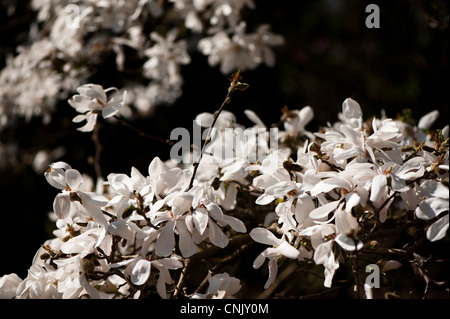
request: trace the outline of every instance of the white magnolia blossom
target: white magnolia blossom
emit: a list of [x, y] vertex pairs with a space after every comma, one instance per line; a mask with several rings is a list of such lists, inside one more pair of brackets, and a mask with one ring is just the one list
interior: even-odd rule
[[183, 84], [182, 76], [179, 69], [181, 64], [189, 64], [191, 60], [187, 52], [187, 44], [185, 40], [175, 41], [178, 31], [174, 29], [167, 33], [166, 38], [164, 38], [156, 32], [150, 32], [150, 39], [156, 43], [144, 51], [144, 53], [149, 59], [143, 64], [143, 73], [145, 77], [167, 83], [171, 87], [179, 87]]
[[283, 37], [270, 33], [268, 25], [263, 25], [259, 27], [256, 33], [245, 34], [246, 22], [242, 22], [234, 28], [231, 35], [226, 31], [220, 31], [209, 37], [205, 37], [199, 41], [198, 46], [199, 50], [204, 54], [208, 56], [208, 61], [211, 66], [215, 66], [220, 64], [221, 73], [228, 74], [237, 69], [245, 70], [249, 69], [253, 69], [263, 63], [269, 66], [274, 66], [274, 54], [270, 47], [283, 44]]
[[263, 251], [255, 260], [253, 264], [254, 268], [260, 268], [267, 257], [269, 260], [268, 266], [269, 270], [269, 276], [264, 288], [267, 288], [275, 281], [278, 270], [277, 262], [280, 257], [284, 256], [288, 258], [295, 259], [300, 256], [300, 252], [292, 246], [284, 238], [282, 239], [277, 238], [273, 233], [268, 230], [264, 228], [255, 228], [250, 232], [250, 236], [257, 242], [272, 246]]
[[[440, 216], [427, 230], [427, 238], [431, 241], [436, 241], [441, 239], [445, 236], [449, 226], [449, 191], [448, 187], [436, 181], [424, 181], [420, 186], [420, 190], [427, 198], [416, 208], [415, 212], [417, 217], [424, 220], [429, 220]], [[441, 216], [442, 212], [447, 212], [445, 215]]]
[[106, 93], [113, 90], [118, 90], [115, 88], [109, 88], [104, 90], [102, 86], [94, 84], [86, 84], [79, 87], [77, 90], [80, 94], [72, 96], [68, 102], [71, 106], [75, 108], [77, 112], [82, 113], [74, 118], [73, 122], [78, 123], [85, 120], [87, 124], [77, 130], [84, 132], [92, 131], [97, 121], [98, 114], [101, 113], [105, 119], [116, 115], [124, 105], [128, 91], [124, 91], [122, 96], [117, 94], [108, 100]]
[[[174, 164], [156, 157], [149, 163], [147, 175], [132, 166], [130, 174], [112, 173], [95, 185], [91, 178], [63, 162], [52, 163], [44, 175], [48, 183], [60, 191], [54, 198], [52, 217], [55, 222], [54, 238], [46, 241], [37, 251], [27, 275], [23, 280], [13, 273], [0, 277], [0, 296], [6, 298], [144, 298], [156, 295], [168, 299], [174, 290], [176, 269], [190, 268], [183, 262], [211, 248], [224, 249], [233, 241], [248, 238], [267, 247], [254, 259], [253, 268], [259, 269], [268, 258], [268, 278], [264, 286], [265, 290], [276, 282], [278, 270], [285, 262], [299, 265], [313, 263], [324, 268], [324, 287], [332, 287], [334, 275], [344, 261], [345, 257], [370, 251], [374, 229], [386, 225], [393, 217], [400, 221], [405, 211], [414, 212], [414, 223], [425, 229], [427, 239], [432, 242], [442, 240], [448, 234], [448, 160], [448, 125], [432, 138], [417, 133], [429, 128], [437, 113], [433, 111], [419, 120], [420, 128], [409, 130], [413, 135], [406, 135], [402, 121], [385, 118], [364, 122], [361, 107], [353, 99], [345, 99], [338, 123], [325, 127], [323, 132], [313, 134], [304, 128], [313, 116], [312, 108], [308, 107], [283, 114], [284, 127], [276, 138], [281, 145], [274, 147], [265, 134], [267, 127], [251, 109], [244, 112], [254, 125], [244, 130], [233, 113], [224, 111], [218, 119], [210, 142], [205, 149], [199, 171], [192, 182], [193, 165]], [[79, 87], [79, 94], [70, 103], [86, 117], [102, 112], [107, 117], [117, 113], [123, 102], [123, 98], [108, 100], [102, 86], [90, 84]], [[241, 281], [225, 272], [213, 275], [209, 272], [204, 282], [210, 284], [206, 292], [182, 292], [193, 298], [226, 298], [238, 294]], [[210, 128], [214, 115], [204, 112], [194, 119], [199, 127]], [[383, 260], [383, 272], [402, 266], [400, 260]], [[191, 159], [201, 151], [195, 148], [188, 153]], [[372, 297], [374, 291], [364, 286], [368, 298]], [[415, 143], [415, 136], [423, 136], [421, 144]], [[292, 137], [299, 147], [293, 150]]]
[[241, 287], [239, 278], [231, 277], [228, 273], [224, 272], [226, 273], [217, 274], [211, 277], [211, 273], [208, 273], [208, 280], [209, 286], [207, 292], [203, 294], [199, 293], [196, 293], [190, 298], [195, 299], [221, 299], [232, 298], [233, 295], [239, 291]]

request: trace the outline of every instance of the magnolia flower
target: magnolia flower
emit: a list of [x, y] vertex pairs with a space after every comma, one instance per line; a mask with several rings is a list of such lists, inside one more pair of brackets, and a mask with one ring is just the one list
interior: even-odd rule
[[174, 29], [167, 33], [165, 38], [156, 32], [151, 32], [150, 37], [155, 43], [152, 47], [148, 48], [144, 52], [148, 59], [143, 66], [143, 70], [144, 74], [147, 78], [154, 79], [168, 83], [171, 86], [180, 86], [182, 83], [182, 79], [179, 68], [179, 64], [189, 64], [191, 59], [187, 52], [187, 42], [184, 40], [175, 41], [178, 31]]
[[[237, 126], [236, 121], [236, 117], [233, 113], [226, 110], [223, 110], [220, 115], [217, 119], [214, 128], [223, 131], [227, 128], [233, 128]], [[203, 127], [210, 127], [214, 119], [214, 114], [208, 112], [204, 112], [197, 115], [194, 121], [198, 126]]]
[[45, 267], [40, 266], [36, 265], [33, 265], [29, 268], [27, 276], [18, 286], [16, 292], [16, 299], [61, 299], [61, 293], [57, 289], [57, 282], [54, 277], [55, 273], [54, 267], [50, 265], [45, 265]]
[[204, 29], [202, 18], [201, 20], [200, 14], [205, 8], [209, 1], [183, 0], [168, 0], [173, 3], [176, 10], [184, 19], [184, 23], [187, 28], [195, 32], [200, 32]]
[[[328, 193], [333, 190], [339, 189], [345, 200], [345, 211], [350, 214], [352, 208], [358, 205], [365, 206], [367, 201], [368, 192], [365, 188], [366, 183], [371, 179], [374, 174], [371, 163], [353, 163], [346, 166], [345, 170], [338, 172], [325, 172], [321, 174], [318, 173], [319, 176], [328, 177], [323, 179], [312, 188], [310, 192], [312, 196], [318, 196], [323, 193]], [[310, 217], [319, 219], [327, 216], [332, 211], [337, 208], [342, 199], [342, 198], [335, 201], [327, 202], [322, 199], [323, 204], [315, 209], [310, 215]]]
[[237, 25], [240, 18], [240, 11], [245, 7], [252, 9], [256, 8], [253, 0], [209, 0], [205, 1], [199, 0], [201, 1], [194, 1], [194, 3], [199, 3], [206, 2], [211, 4], [211, 14], [210, 23], [218, 27], [219, 28], [223, 28], [227, 23], [231, 28]]
[[265, 259], [268, 258], [269, 260], [268, 268], [269, 270], [269, 275], [268, 279], [263, 287], [266, 289], [275, 281], [278, 270], [277, 260], [281, 257], [284, 256], [291, 259], [296, 259], [300, 256], [300, 252], [295, 248], [288, 243], [284, 238], [282, 239], [277, 238], [273, 233], [268, 230], [264, 228], [255, 228], [250, 232], [250, 236], [257, 242], [272, 246], [263, 251], [254, 261], [253, 266], [255, 269], [259, 268], [263, 264]]
[[157, 227], [161, 227], [158, 230], [159, 235], [158, 235], [155, 246], [155, 251], [158, 256], [164, 257], [171, 254], [175, 246], [175, 233], [177, 233], [179, 237], [179, 247], [183, 257], [189, 257], [196, 253], [198, 249], [193, 240], [191, 235], [188, 230], [185, 222], [186, 214], [191, 206], [192, 197], [188, 194], [184, 193], [173, 193], [169, 195], [162, 201], [172, 208], [169, 210], [159, 211], [152, 214], [153, 219], [152, 223]]
[[426, 233], [427, 237], [430, 241], [436, 241], [442, 239], [446, 234], [449, 227], [449, 188], [438, 182], [437, 181], [427, 180], [420, 185], [420, 190], [428, 199], [424, 200], [417, 208], [415, 211], [417, 217], [423, 220], [430, 220], [439, 216], [442, 212], [448, 211], [445, 215], [440, 217], [430, 225]]
[[299, 235], [303, 235], [310, 236], [311, 244], [314, 249], [314, 261], [317, 265], [321, 264], [325, 267], [324, 271], [325, 277], [324, 286], [330, 288], [335, 272], [339, 267], [339, 263], [336, 259], [336, 256], [334, 255], [332, 247], [334, 243], [334, 239], [336, 232], [336, 226], [332, 224], [320, 224], [318, 225], [312, 226], [300, 232]]
[[[150, 211], [149, 215], [152, 219], [152, 223], [156, 226], [162, 225], [158, 230], [158, 235], [155, 246], [155, 251], [158, 256], [169, 256], [175, 247], [175, 234], [178, 234], [179, 238], [178, 245], [183, 257], [190, 257], [198, 251], [196, 244], [198, 244], [208, 237], [213, 245], [223, 248], [228, 244], [229, 240], [218, 225], [223, 226], [229, 225], [234, 230], [242, 233], [247, 232], [244, 223], [237, 218], [223, 214], [222, 210], [214, 201], [214, 197], [213, 188], [209, 185], [197, 185], [187, 192], [175, 192], [168, 195], [163, 199], [156, 202], [154, 206], [156, 211]], [[159, 211], [155, 208], [164, 206], [170, 208], [170, 210]]]
[[257, 61], [262, 62], [268, 66], [272, 68], [275, 64], [275, 55], [270, 47], [284, 44], [284, 39], [282, 36], [274, 34], [270, 31], [270, 25], [264, 24], [259, 26], [254, 34], [248, 35], [252, 38], [249, 44], [249, 47]]
[[299, 110], [290, 110], [283, 114], [284, 120], [284, 124], [285, 132], [280, 136], [286, 140], [289, 136], [293, 136], [293, 137], [305, 135], [309, 138], [313, 138], [313, 134], [305, 129], [305, 126], [312, 120], [314, 116], [314, 112], [310, 106], [306, 106]]
[[[321, 150], [327, 152], [333, 161], [340, 166], [344, 167], [348, 160], [355, 157], [368, 157], [375, 163], [380, 159], [398, 162], [401, 163], [402, 159], [397, 156], [398, 150], [402, 147], [399, 143], [402, 137], [400, 131], [395, 122], [390, 119], [383, 120], [379, 129], [374, 118], [372, 122], [374, 133], [368, 137], [366, 131], [362, 127], [362, 112], [358, 103], [350, 98], [348, 98], [343, 102], [342, 113], [339, 113], [340, 122], [336, 123], [333, 128], [329, 129], [324, 133], [315, 133], [315, 135], [326, 140], [321, 145]], [[392, 151], [383, 151], [387, 148], [394, 150]]]
[[12, 274], [5, 275], [1, 277], [0, 278], [0, 299], [10, 299], [16, 296], [16, 292], [17, 288], [22, 281], [23, 280], [14, 273]]
[[169, 270], [174, 270], [183, 267], [183, 265], [177, 256], [152, 260], [143, 256], [115, 263], [110, 265], [111, 268], [117, 268], [125, 266], [124, 273], [130, 280], [132, 284], [140, 286], [146, 283], [150, 277], [151, 273], [152, 267], [156, 268], [159, 272], [159, 276], [156, 285], [157, 291], [161, 298], [167, 299], [166, 284], [172, 284], [172, 279]]
[[336, 258], [333, 252], [332, 246], [334, 241], [327, 241], [327, 242], [320, 244], [316, 249], [314, 253], [314, 261], [316, 265], [322, 264], [325, 268], [324, 272], [325, 276], [324, 286], [330, 288], [332, 283], [335, 272], [339, 267], [339, 263]]
[[148, 168], [148, 184], [141, 189], [141, 194], [146, 196], [146, 201], [151, 202], [155, 198], [159, 200], [165, 198], [169, 194], [186, 189], [190, 180], [190, 172], [186, 170], [183, 170], [177, 167], [171, 168], [158, 157], [155, 157], [150, 164]]
[[341, 247], [347, 251], [354, 252], [352, 251], [357, 251], [363, 248], [364, 245], [362, 241], [356, 239], [352, 236], [350, 236], [347, 234], [342, 233], [335, 237], [335, 242], [339, 244]]
[[104, 225], [106, 224], [106, 219], [101, 211], [101, 207], [107, 206], [108, 201], [104, 196], [91, 192], [84, 191], [82, 187], [83, 182], [83, 178], [79, 171], [71, 168], [70, 165], [64, 162], [57, 162], [50, 165], [50, 167], [44, 174], [45, 177], [49, 184], [56, 188], [60, 189], [62, 192], [56, 196], [53, 205], [54, 211], [59, 218], [63, 219], [69, 216], [73, 207], [77, 201], [71, 200], [77, 197], [80, 204], [77, 211], [88, 216], [92, 216], [97, 223]]
[[90, 298], [99, 299], [100, 297], [98, 290], [92, 286], [86, 277], [86, 270], [82, 258], [85, 256], [79, 255], [74, 255], [76, 256], [65, 259], [59, 259], [54, 263], [58, 266], [53, 276], [54, 279], [57, 284], [57, 290], [61, 295], [61, 299], [76, 299], [83, 295], [87, 294]]
[[203, 294], [199, 293], [195, 293], [190, 299], [221, 299], [230, 298], [231, 296], [239, 291], [241, 287], [239, 279], [232, 277], [227, 273], [223, 273], [212, 276], [209, 271], [208, 278], [209, 286], [207, 292]]
[[440, 114], [438, 110], [433, 110], [420, 118], [416, 128], [415, 127], [414, 138], [419, 142], [417, 143], [424, 142], [428, 142], [429, 140], [429, 135], [425, 133], [425, 129], [426, 130], [430, 129], [435, 121], [439, 118]]
[[229, 74], [235, 70], [238, 69], [242, 70], [253, 69], [257, 67], [258, 63], [254, 58], [248, 46], [247, 39], [244, 35], [245, 23], [241, 23], [235, 30], [235, 35], [230, 38], [228, 34], [224, 31], [218, 32], [212, 36], [201, 39], [198, 44], [198, 48], [203, 54], [208, 56], [208, 62], [212, 67], [220, 63], [220, 71], [224, 74]]
[[96, 123], [98, 114], [101, 112], [103, 117], [105, 119], [113, 116], [118, 113], [125, 103], [126, 95], [126, 91], [124, 91], [122, 96], [118, 95], [114, 96], [108, 101], [106, 93], [113, 90], [118, 91], [116, 88], [109, 88], [104, 90], [102, 86], [94, 84], [86, 84], [79, 87], [77, 91], [81, 94], [75, 95], [69, 99], [68, 103], [75, 108], [77, 112], [82, 113], [74, 118], [72, 122], [79, 123], [86, 119], [86, 124], [77, 130], [84, 132], [88, 132], [93, 130]]

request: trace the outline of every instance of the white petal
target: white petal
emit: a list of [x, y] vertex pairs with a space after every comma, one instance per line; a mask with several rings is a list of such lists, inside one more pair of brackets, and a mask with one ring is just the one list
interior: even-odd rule
[[195, 244], [192, 238], [187, 229], [186, 225], [182, 222], [178, 222], [177, 224], [177, 228], [179, 236], [179, 242], [178, 240], [179, 247], [183, 257], [187, 258], [193, 255], [199, 251], [198, 247]]
[[0, 298], [5, 299], [11, 299], [15, 297], [16, 297], [16, 293], [17, 289], [21, 282], [23, 282], [21, 278], [19, 277], [14, 273], [10, 274], [4, 275], [0, 278]]
[[106, 99], [106, 95], [104, 91], [102, 86], [94, 84], [86, 84], [81, 86], [76, 90], [82, 95], [87, 96], [91, 98], [96, 99], [100, 101], [104, 104], [106, 104], [107, 100]]
[[352, 192], [347, 195], [345, 199], [346, 201], [345, 209], [349, 214], [352, 210], [352, 208], [360, 204], [361, 200], [360, 196], [356, 192]]
[[145, 283], [148, 279], [150, 275], [151, 271], [151, 263], [147, 260], [143, 259], [139, 259], [141, 260], [137, 261], [131, 273], [131, 282], [136, 285], [141, 285]]
[[268, 204], [272, 202], [275, 198], [273, 196], [265, 194], [262, 194], [256, 199], [255, 203], [263, 206]]
[[[253, 186], [256, 186], [254, 187], [265, 189], [271, 186], [272, 185], [274, 185], [279, 182], [276, 178], [271, 175], [262, 175], [255, 177], [253, 180]], [[261, 168], [260, 171], [262, 168], [261, 166]]]
[[169, 257], [171, 258], [165, 258], [156, 260], [153, 262], [155, 266], [162, 267], [173, 270], [183, 267], [183, 265], [178, 258], [174, 257]]
[[196, 227], [200, 234], [201, 236], [205, 232], [208, 222], [209, 219], [207, 210], [205, 208], [199, 207], [200, 208], [195, 209], [193, 213], [193, 218], [195, 227]]
[[305, 106], [299, 111], [298, 115], [300, 119], [303, 126], [305, 126], [314, 118], [314, 114], [313, 109], [309, 106]]
[[89, 113], [86, 119], [87, 121], [85, 125], [77, 129], [78, 130], [82, 132], [89, 132], [93, 130], [95, 126], [97, 119], [97, 114], [95, 113]]
[[205, 205], [211, 217], [215, 219], [217, 221], [222, 221], [224, 216], [222, 211], [218, 205], [212, 202]]
[[339, 234], [335, 239], [335, 240], [341, 247], [347, 251], [353, 251], [362, 249], [364, 245], [360, 240], [355, 240], [345, 234]]
[[345, 119], [351, 124], [352, 128], [360, 128], [361, 126], [362, 117], [362, 113], [360, 105], [354, 100], [350, 98], [347, 98], [343, 103], [342, 108]]
[[133, 241], [133, 234], [128, 226], [128, 224], [123, 220], [117, 220], [115, 221], [110, 223], [107, 228], [108, 229], [108, 233], [115, 236], [119, 236], [129, 241]]
[[267, 289], [275, 280], [278, 272], [278, 268], [277, 261], [276, 259], [271, 259], [268, 264], [269, 276], [264, 286], [264, 289]]
[[418, 129], [423, 130], [429, 129], [439, 116], [439, 111], [437, 110], [435, 110], [421, 117], [417, 125]]
[[56, 214], [60, 219], [64, 219], [69, 216], [70, 208], [70, 195], [68, 192], [64, 192], [59, 194], [55, 197], [53, 205], [53, 209]]
[[244, 223], [240, 220], [239, 219], [232, 216], [224, 215], [223, 217], [223, 221], [229, 225], [233, 230], [237, 232], [244, 233], [246, 232], [246, 228]]
[[437, 197], [442, 198], [449, 199], [449, 189], [443, 185], [443, 184], [436, 181], [428, 180], [427, 180], [420, 185], [420, 190], [421, 188], [422, 193], [428, 197]]
[[212, 123], [213, 119], [213, 115], [211, 113], [203, 112], [205, 113], [198, 114], [195, 119], [196, 124], [202, 127], [209, 127]]
[[119, 112], [119, 110], [115, 108], [110, 105], [108, 105], [102, 109], [102, 117], [105, 119], [113, 116]]
[[398, 262], [400, 261], [392, 260], [388, 260], [383, 266], [383, 268], [381, 270], [382, 273], [384, 273], [388, 271], [397, 269], [402, 266], [402, 263]]
[[103, 207], [107, 205], [108, 204], [108, 200], [105, 196], [92, 192], [87, 192], [77, 191], [78, 195], [82, 198], [83, 206], [87, 206], [86, 205], [90, 206]]
[[282, 241], [281, 246], [280, 244], [277, 248], [278, 250], [282, 255], [291, 259], [297, 259], [300, 254], [298, 250], [292, 246], [287, 242], [286, 241]]
[[299, 225], [303, 225], [303, 224], [309, 217], [310, 212], [315, 209], [314, 203], [312, 199], [309, 195], [305, 196], [304, 196], [299, 199], [295, 208], [295, 218]]
[[48, 183], [54, 187], [59, 189], [62, 190], [66, 188], [65, 179], [63, 173], [61, 170], [49, 169], [51, 170], [47, 172], [46, 171], [44, 175]]
[[258, 227], [259, 228], [254, 228], [250, 233], [251, 238], [255, 241], [261, 243], [271, 246], [276, 246], [280, 244], [281, 240], [281, 239], [277, 238], [273, 233], [268, 230], [267, 229]]
[[339, 153], [335, 152], [333, 152], [333, 158], [336, 162], [337, 161], [350, 158], [356, 156], [360, 154], [363, 154], [363, 151], [360, 149], [356, 147], [353, 147], [349, 149], [344, 151], [340, 151], [342, 149], [338, 148], [335, 149], [337, 152], [339, 149]]
[[85, 120], [86, 120], [87, 116], [85, 114], [81, 114], [76, 116], [72, 119], [72, 122], [77, 123], [79, 123]]
[[325, 267], [325, 279], [324, 286], [330, 288], [335, 271], [335, 270], [339, 268], [339, 263], [335, 259], [334, 255], [331, 248], [334, 241], [329, 241], [319, 245], [316, 249], [314, 255], [314, 260], [316, 264], [323, 264]]
[[333, 177], [321, 181], [317, 184], [315, 185], [311, 191], [311, 196], [315, 196], [320, 193], [326, 193], [336, 188], [343, 188], [349, 191], [353, 188], [351, 184], [347, 179], [337, 177]]
[[253, 268], [255, 269], [259, 269], [257, 268], [261, 267], [265, 260], [266, 256], [262, 253], [261, 254], [257, 256], [253, 263]]
[[355, 217], [353, 217], [351, 213], [346, 211], [346, 210], [341, 209], [343, 208], [342, 204], [336, 211], [334, 217], [335, 215], [335, 222], [336, 228], [338, 233], [348, 233], [359, 228], [358, 223]]
[[78, 170], [72, 169], [68, 169], [65, 174], [65, 181], [72, 191], [74, 191], [78, 190], [79, 186], [82, 184], [83, 180], [82, 176]]
[[225, 234], [222, 231], [216, 224], [214, 221], [210, 220], [208, 225], [209, 229], [209, 238], [214, 245], [219, 247], [222, 248], [226, 247], [228, 244], [229, 240]]
[[169, 220], [165, 226], [160, 229], [160, 234], [157, 239], [155, 248], [157, 256], [161, 256], [163, 257], [167, 256], [171, 254], [174, 248], [175, 243], [174, 232], [174, 222], [173, 220]]
[[161, 173], [165, 171], [164, 163], [161, 161], [159, 157], [155, 157], [150, 164], [148, 169], [149, 177], [157, 179]]
[[157, 281], [157, 291], [161, 298], [164, 299], [168, 299], [167, 294], [165, 282], [165, 277], [160, 274], [160, 276]]
[[409, 188], [406, 184], [405, 180], [401, 178], [396, 175], [391, 175], [391, 186], [394, 191], [401, 192], [408, 191], [409, 189]]
[[403, 165], [399, 170], [395, 172], [395, 176], [396, 175], [405, 180], [410, 180], [415, 179], [422, 176], [424, 173], [424, 166], [425, 162], [424, 158], [420, 157], [414, 157], [403, 164]]
[[267, 188], [265, 192], [268, 196], [269, 195], [281, 198], [281, 197], [285, 196], [288, 192], [297, 188], [295, 182], [289, 181], [284, 181], [276, 184]]
[[382, 174], [375, 176], [372, 180], [372, 184], [370, 197], [370, 201], [374, 202], [375, 203], [379, 203], [382, 198], [386, 193], [387, 189], [386, 190], [387, 184], [387, 180], [386, 175]]
[[447, 214], [438, 220], [429, 227], [426, 234], [428, 239], [433, 242], [442, 239], [446, 234], [449, 227], [449, 215]]
[[59, 162], [55, 162], [50, 165], [52, 168], [53, 169], [60, 169], [67, 170], [71, 168], [72, 167], [68, 164], [62, 161], [57, 161]]
[[312, 211], [311, 212], [309, 216], [314, 219], [318, 219], [322, 218], [327, 217], [330, 212], [336, 209], [339, 204], [340, 201], [334, 201], [321, 206], [320, 206]]
[[415, 211], [417, 217], [424, 220], [428, 220], [433, 218], [437, 216], [442, 212], [449, 210], [449, 201], [445, 199], [437, 198], [431, 198], [426, 200], [419, 205]]
[[254, 111], [250, 110], [246, 109], [248, 110], [244, 110], [244, 112], [248, 119], [249, 119], [258, 127], [266, 128], [264, 127], [266, 127], [264, 123], [261, 120], [256, 114]]

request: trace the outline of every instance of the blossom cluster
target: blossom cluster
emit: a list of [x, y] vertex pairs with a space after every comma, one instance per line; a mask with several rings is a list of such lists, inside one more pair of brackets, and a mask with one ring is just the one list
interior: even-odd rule
[[[0, 296], [11, 298], [150, 298], [157, 295], [162, 298], [224, 298], [238, 294], [242, 282], [232, 274], [208, 272], [205, 282], [210, 284], [205, 293], [185, 286], [184, 279], [200, 259], [207, 259], [214, 254], [214, 249], [225, 250], [231, 243], [251, 241], [268, 246], [254, 259], [253, 268], [260, 269], [268, 259], [268, 277], [264, 285], [265, 290], [275, 283], [279, 268], [289, 263], [300, 269], [311, 263], [323, 267], [323, 286], [332, 288], [335, 271], [351, 257], [376, 249], [378, 237], [389, 220], [397, 223], [395, 227], [412, 226], [422, 229], [428, 241], [435, 242], [448, 237], [449, 215], [448, 179], [449, 175], [449, 126], [432, 131], [432, 125], [439, 115], [439, 111], [432, 111], [415, 123], [383, 116], [364, 121], [361, 106], [349, 97], [343, 103], [338, 122], [323, 127], [314, 133], [305, 129], [314, 116], [312, 107], [307, 106], [299, 110], [283, 110], [276, 147], [266, 139], [243, 139], [241, 126], [232, 112], [223, 111], [219, 114], [201, 113], [195, 119], [200, 126], [214, 128], [213, 137], [202, 151], [197, 175], [192, 165], [154, 157], [145, 175], [132, 166], [130, 174], [112, 173], [96, 182], [64, 162], [53, 162], [44, 174], [49, 184], [59, 190], [53, 202], [52, 217], [56, 224], [55, 237], [46, 241], [36, 253], [26, 278], [22, 279], [15, 274], [4, 275], [0, 280]], [[101, 85], [82, 85], [69, 103], [81, 113], [89, 129], [97, 123], [93, 117], [101, 113], [106, 118], [119, 112], [123, 103], [121, 96], [109, 101]], [[247, 130], [268, 129], [253, 111], [246, 109], [245, 114], [255, 124]], [[216, 159], [215, 150], [234, 148], [233, 157]], [[407, 267], [407, 261], [386, 258], [385, 263], [393, 266], [385, 268]], [[241, 154], [258, 152], [257, 159]], [[198, 155], [200, 150], [192, 149]]]
[[[128, 93], [126, 109], [121, 112], [123, 116], [139, 115], [148, 116], [158, 104], [173, 104], [182, 94], [183, 77], [180, 66], [190, 63], [192, 53], [198, 51], [207, 56], [210, 65], [221, 65], [220, 70], [227, 74], [236, 68], [252, 69], [263, 63], [272, 67], [275, 60], [271, 47], [282, 44], [283, 38], [272, 33], [268, 24], [257, 26], [254, 33], [246, 33], [246, 23], [241, 15], [243, 9], [256, 9], [253, 0], [174, 0], [167, 1], [151, 0], [104, 1], [31, 0], [30, 7], [34, 14], [26, 41], [17, 47], [15, 53], [8, 56], [5, 67], [0, 72], [0, 132], [10, 129], [23, 117], [27, 123], [34, 117], [42, 117], [44, 125], [50, 122], [59, 102], [65, 100], [74, 88], [88, 82], [97, 72], [102, 71], [120, 74], [122, 91], [126, 89]], [[19, 160], [17, 144], [2, 140], [0, 144], [0, 153], [4, 159], [11, 159], [0, 164], [0, 169], [9, 167], [9, 164]], [[10, 2], [8, 12], [14, 12], [15, 4]], [[111, 56], [116, 64], [104, 64]]]

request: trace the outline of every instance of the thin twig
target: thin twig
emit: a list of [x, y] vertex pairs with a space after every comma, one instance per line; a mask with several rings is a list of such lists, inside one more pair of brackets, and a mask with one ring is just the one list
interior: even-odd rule
[[137, 133], [141, 136], [155, 140], [172, 146], [173, 144], [174, 146], [175, 142], [169, 139], [165, 139], [160, 137], [155, 136], [144, 131], [134, 126], [129, 122], [122, 117], [118, 115], [114, 115], [113, 117], [118, 120], [121, 124], [129, 128]]
[[207, 144], [208, 144], [211, 138], [211, 134], [215, 124], [218, 118], [226, 105], [230, 103], [232, 93], [236, 90], [245, 90], [248, 88], [248, 84], [239, 82], [240, 78], [240, 70], [239, 70], [230, 77], [231, 84], [229, 86], [227, 94], [218, 111], [214, 114], [212, 122], [208, 130], [207, 138], [205, 140], [201, 150], [197, 161], [193, 163], [194, 167], [193, 173], [187, 190], [191, 189], [193, 185], [198, 168]]
[[94, 143], [95, 147], [95, 151], [94, 166], [96, 174], [98, 180], [102, 178], [102, 175], [100, 163], [100, 159], [102, 148], [102, 146], [99, 139], [99, 127], [100, 126], [96, 125], [93, 130], [92, 139]]
[[187, 190], [191, 189], [192, 188], [196, 173], [204, 152], [207, 144], [210, 141], [211, 137], [211, 133], [214, 126], [220, 114], [226, 105], [230, 102], [230, 98], [232, 91], [229, 90], [225, 99], [217, 112], [214, 114], [213, 121], [210, 126], [208, 132], [207, 138], [205, 140], [201, 150], [197, 161], [193, 164], [194, 168], [192, 176]]
[[176, 286], [173, 296], [174, 299], [177, 299], [179, 296], [180, 291], [181, 291], [184, 284], [186, 272], [189, 267], [190, 263], [190, 259], [188, 257], [184, 262], [184, 267], [181, 272], [180, 277]]

